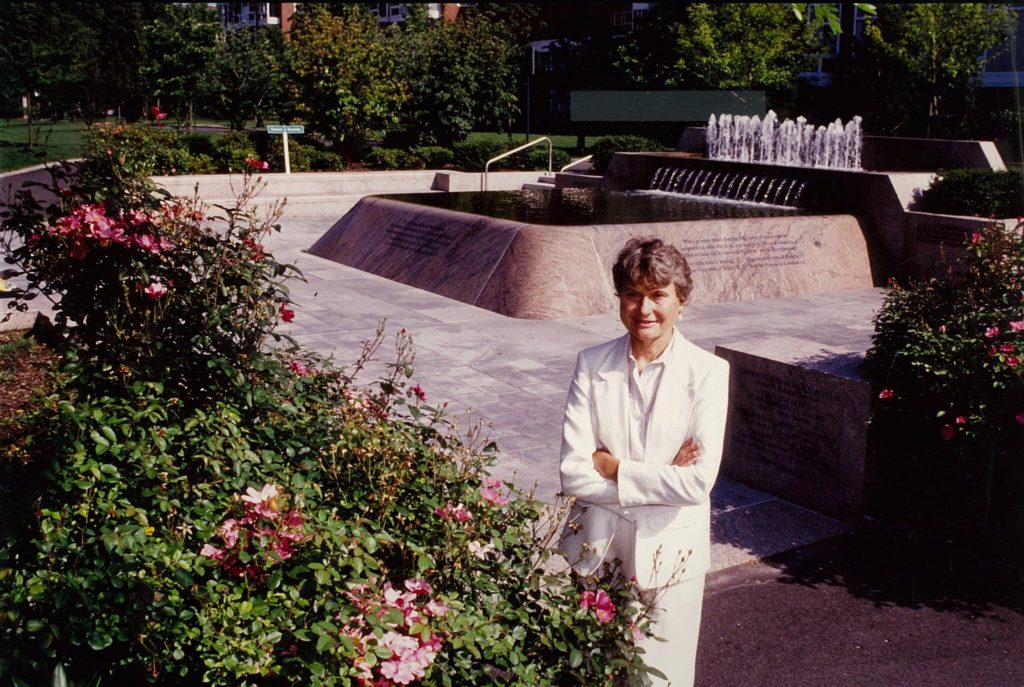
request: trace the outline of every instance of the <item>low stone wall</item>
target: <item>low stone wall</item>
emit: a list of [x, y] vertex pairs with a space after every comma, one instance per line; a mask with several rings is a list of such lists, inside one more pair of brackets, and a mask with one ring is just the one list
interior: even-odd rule
[[908, 250], [907, 277], [924, 279], [936, 276], [944, 276], [950, 268], [955, 268], [957, 260], [965, 255], [967, 245], [973, 233], [995, 222], [1000, 222], [1008, 229], [1013, 229], [1018, 226], [1018, 219], [994, 219], [908, 211], [905, 216], [907, 239], [910, 250]]
[[870, 384], [859, 369], [865, 346], [843, 347], [802, 338], [776, 337], [751, 343], [719, 345], [715, 353], [730, 362], [730, 406], [721, 474], [729, 478], [851, 524], [857, 524], [864, 516], [868, 447], [867, 430], [871, 399]]
[[851, 290], [873, 286], [867, 244], [859, 223], [853, 216], [793, 216], [578, 226], [554, 226], [527, 224], [380, 198], [364, 198], [309, 249], [312, 254], [513, 317], [547, 319], [615, 312], [617, 308], [607, 271], [624, 242], [637, 235], [659, 237], [683, 249], [697, 278], [691, 298], [694, 304]]

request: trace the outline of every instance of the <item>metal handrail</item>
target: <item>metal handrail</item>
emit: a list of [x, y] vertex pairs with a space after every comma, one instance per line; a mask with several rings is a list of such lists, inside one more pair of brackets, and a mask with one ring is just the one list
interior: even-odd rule
[[488, 160], [485, 165], [485, 170], [481, 179], [481, 191], [487, 191], [487, 182], [490, 164], [504, 158], [540, 143], [540, 142], [547, 141], [549, 148], [548, 166], [547, 170], [549, 174], [552, 172], [552, 153], [553, 149], [551, 140], [547, 137], [541, 137]]
[[591, 154], [579, 159], [573, 161], [567, 164], [560, 169], [559, 173], [565, 172], [568, 169], [580, 163], [590, 160], [594, 156]]

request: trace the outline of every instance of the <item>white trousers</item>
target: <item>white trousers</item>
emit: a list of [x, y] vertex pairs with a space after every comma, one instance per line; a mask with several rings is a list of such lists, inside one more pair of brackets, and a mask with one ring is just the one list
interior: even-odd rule
[[[653, 684], [658, 687], [692, 687], [694, 683], [695, 663], [701, 618], [705, 576], [697, 575], [668, 586], [646, 591], [644, 595], [657, 600], [651, 611], [651, 630], [654, 635], [637, 644], [644, 649], [644, 659], [648, 666], [656, 668], [666, 676], [666, 681], [651, 675]], [[622, 562], [621, 572], [627, 580], [635, 574], [634, 524], [621, 519], [605, 560], [617, 558]]]

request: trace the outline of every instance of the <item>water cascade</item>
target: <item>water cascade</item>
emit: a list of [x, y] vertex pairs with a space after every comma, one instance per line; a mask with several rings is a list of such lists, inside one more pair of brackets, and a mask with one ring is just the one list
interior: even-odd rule
[[682, 168], [662, 167], [657, 169], [652, 177], [649, 188], [652, 190], [689, 196], [786, 207], [798, 207], [807, 182], [798, 179], [738, 172], [719, 171], [697, 168]]
[[861, 169], [862, 134], [861, 117], [855, 116], [844, 126], [841, 120], [837, 119], [826, 127], [808, 124], [804, 117], [798, 117], [795, 122], [789, 119], [779, 123], [775, 112], [770, 110], [763, 119], [756, 115], [752, 116], [723, 114], [717, 118], [713, 114], [709, 119], [706, 131], [708, 158], [714, 159], [782, 165], [832, 168], [837, 169]]

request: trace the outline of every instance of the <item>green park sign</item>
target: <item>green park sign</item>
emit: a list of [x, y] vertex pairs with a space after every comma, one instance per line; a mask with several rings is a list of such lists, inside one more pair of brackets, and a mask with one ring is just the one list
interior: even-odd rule
[[266, 125], [266, 132], [269, 134], [305, 134], [304, 125]]

